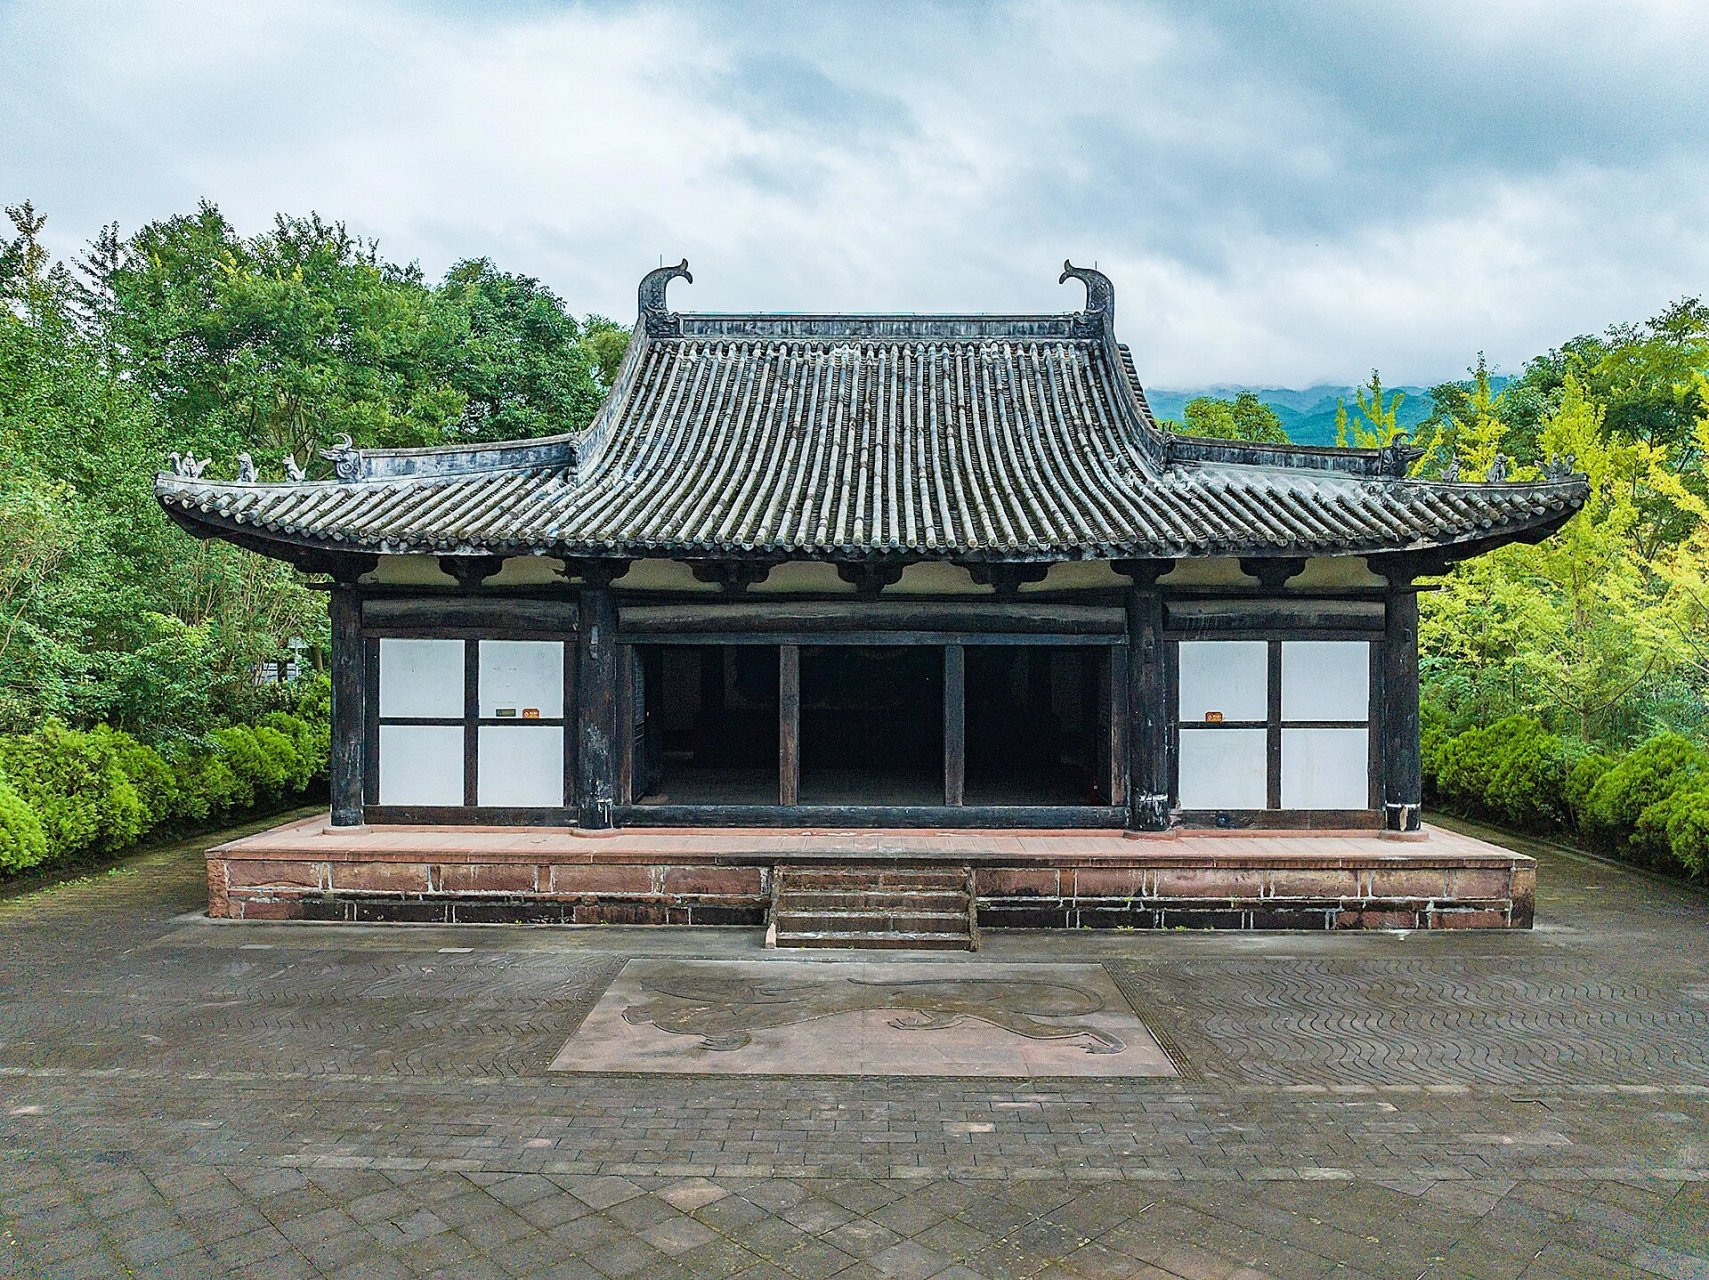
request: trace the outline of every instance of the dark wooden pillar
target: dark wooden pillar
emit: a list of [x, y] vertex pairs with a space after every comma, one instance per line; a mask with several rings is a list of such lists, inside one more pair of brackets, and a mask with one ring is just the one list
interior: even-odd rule
[[1156, 582], [1171, 566], [1173, 562], [1149, 560], [1117, 563], [1116, 568], [1134, 582], [1127, 593], [1128, 648], [1126, 701], [1128, 762], [1127, 827], [1136, 831], [1163, 831], [1170, 826], [1169, 716], [1170, 710], [1162, 596]]
[[798, 645], [788, 644], [779, 646], [779, 804], [790, 806], [799, 804], [800, 768], [800, 653]]
[[945, 645], [943, 690], [944, 702], [944, 803], [949, 806], [960, 806], [965, 803], [966, 751], [965, 646], [958, 644]]
[[331, 746], [329, 768], [331, 802], [331, 821], [334, 826], [357, 826], [363, 823], [364, 748], [366, 736], [365, 648], [361, 630], [361, 602], [359, 593], [349, 584], [339, 583], [332, 588], [329, 598], [331, 629]]
[[610, 586], [600, 583], [588, 583], [579, 594], [577, 697], [576, 800], [579, 826], [598, 830], [612, 826], [619, 779], [619, 682], [621, 674], [618, 653], [616, 605]]
[[1417, 589], [1408, 577], [1392, 576], [1385, 602], [1385, 630], [1382, 661], [1382, 768], [1385, 829], [1392, 831], [1412, 832], [1421, 828], [1422, 782], [1419, 675], [1418, 670], [1418, 608]]

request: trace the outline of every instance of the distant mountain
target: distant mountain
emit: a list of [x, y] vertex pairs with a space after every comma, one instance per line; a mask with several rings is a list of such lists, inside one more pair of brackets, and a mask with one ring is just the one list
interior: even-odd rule
[[[1334, 445], [1337, 401], [1345, 402], [1350, 416], [1356, 416], [1356, 388], [1322, 384], [1300, 389], [1231, 385], [1222, 385], [1193, 389], [1147, 388], [1146, 395], [1156, 418], [1180, 420], [1186, 403], [1202, 395], [1231, 400], [1243, 391], [1251, 391], [1276, 413], [1292, 442], [1310, 445]], [[1405, 393], [1396, 421], [1405, 428], [1415, 427], [1429, 417], [1434, 406], [1428, 387], [1403, 386], [1387, 390]], [[1492, 377], [1492, 390], [1499, 391], [1508, 378]]]

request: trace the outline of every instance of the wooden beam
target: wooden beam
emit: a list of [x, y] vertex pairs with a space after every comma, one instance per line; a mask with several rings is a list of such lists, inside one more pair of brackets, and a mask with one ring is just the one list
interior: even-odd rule
[[944, 708], [944, 803], [949, 806], [962, 806], [965, 802], [966, 766], [966, 653], [963, 645], [953, 644], [944, 646], [944, 677], [943, 686]]
[[741, 804], [671, 805], [639, 804], [618, 809], [616, 817], [634, 826], [709, 826], [899, 828], [932, 828], [1120, 829], [1125, 816], [1123, 810], [1109, 806], [990, 805], [940, 806], [803, 804], [791, 807]]
[[668, 640], [673, 634], [694, 633], [769, 634], [891, 631], [933, 633], [1118, 635], [1123, 631], [1122, 611], [1117, 607], [1030, 601], [1012, 603], [939, 601], [907, 599], [868, 601], [806, 601], [780, 598], [773, 601], [714, 600], [698, 603], [625, 606], [620, 613], [624, 635]]
[[781, 645], [778, 650], [779, 686], [779, 804], [792, 807], [799, 803], [801, 763], [800, 756], [800, 680], [799, 647], [794, 645]]
[[578, 619], [574, 599], [538, 600], [509, 597], [464, 597], [454, 593], [447, 595], [422, 595], [402, 598], [366, 599], [363, 605], [363, 623], [370, 630], [383, 627], [406, 628], [445, 632], [458, 629], [479, 630], [493, 638], [519, 633], [557, 633], [573, 630]]
[[615, 603], [609, 586], [588, 586], [580, 594], [580, 619], [578, 629], [577, 698], [577, 772], [576, 805], [581, 827], [592, 829], [608, 828], [613, 824], [618, 788], [619, 711], [618, 682], [620, 677]]
[[1162, 596], [1156, 587], [1135, 586], [1127, 592], [1128, 647], [1126, 702], [1128, 755], [1127, 828], [1138, 831], [1161, 831], [1170, 827], [1169, 731], [1172, 715], [1166, 661]]
[[1391, 831], [1418, 831], [1421, 826], [1422, 780], [1418, 658], [1418, 606], [1416, 589], [1404, 579], [1391, 581], [1391, 590], [1386, 602], [1382, 666], [1382, 711], [1379, 730], [1383, 736], [1384, 826]]
[[329, 603], [331, 626], [331, 749], [329, 762], [332, 824], [336, 826], [360, 826], [363, 822], [364, 751], [367, 716], [365, 689], [366, 658], [361, 630], [361, 602], [359, 594], [346, 584], [330, 592]]

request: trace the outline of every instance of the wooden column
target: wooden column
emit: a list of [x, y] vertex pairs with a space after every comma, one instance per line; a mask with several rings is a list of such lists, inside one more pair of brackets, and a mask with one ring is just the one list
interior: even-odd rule
[[965, 646], [957, 643], [944, 646], [944, 676], [943, 685], [944, 707], [944, 803], [949, 806], [961, 806], [965, 803], [966, 751]]
[[618, 784], [619, 709], [620, 703], [616, 605], [610, 586], [592, 582], [579, 593], [577, 696], [576, 802], [579, 826], [590, 829], [611, 828]]
[[329, 598], [331, 629], [331, 746], [329, 766], [332, 826], [360, 826], [363, 822], [364, 749], [366, 729], [365, 653], [360, 621], [361, 595], [349, 585], [341, 582], [332, 588]]
[[790, 806], [799, 804], [800, 768], [800, 654], [798, 645], [787, 644], [779, 646], [779, 804]]
[[1385, 604], [1385, 630], [1382, 661], [1382, 768], [1385, 829], [1392, 831], [1414, 832], [1421, 828], [1422, 780], [1418, 659], [1418, 612], [1417, 589], [1407, 577], [1391, 577]]
[[1169, 711], [1162, 597], [1153, 577], [1149, 582], [1137, 575], [1126, 600], [1128, 622], [1127, 741], [1129, 757], [1128, 830], [1161, 832], [1170, 826], [1169, 725]]

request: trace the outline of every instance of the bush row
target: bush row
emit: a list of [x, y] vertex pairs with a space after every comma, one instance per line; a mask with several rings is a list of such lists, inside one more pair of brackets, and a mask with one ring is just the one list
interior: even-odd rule
[[1423, 710], [1423, 762], [1427, 799], [1469, 816], [1487, 818], [1536, 835], [1575, 832], [1588, 847], [1647, 867], [1709, 880], [1709, 748], [1676, 733], [1663, 733], [1620, 755], [1597, 751], [1578, 739], [1556, 735], [1530, 716], [1514, 716], [1456, 733], [1444, 714], [1426, 704]]
[[300, 795], [326, 777], [330, 738], [328, 690], [323, 679], [300, 688], [291, 710], [266, 713], [254, 724], [216, 728], [203, 737], [150, 745], [107, 725], [79, 731], [51, 718], [28, 733], [0, 737], [0, 876], [20, 873], [38, 865], [122, 850], [160, 829], [231, 817], [254, 809], [276, 807]]

